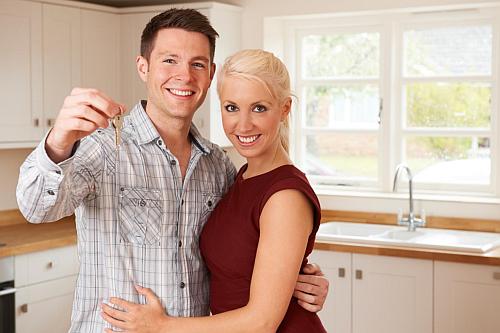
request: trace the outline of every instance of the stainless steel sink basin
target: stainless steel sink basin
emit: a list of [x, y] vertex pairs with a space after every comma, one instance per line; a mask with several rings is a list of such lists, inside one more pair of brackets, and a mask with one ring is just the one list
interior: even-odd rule
[[317, 240], [328, 242], [342, 242], [385, 245], [400, 246], [415, 248], [424, 248], [442, 250], [448, 250], [464, 252], [483, 253], [500, 246], [500, 233], [494, 233], [450, 230], [443, 229], [419, 228], [415, 231], [408, 231], [406, 227], [386, 225], [360, 223], [340, 222], [328, 222], [321, 225], [317, 234]]

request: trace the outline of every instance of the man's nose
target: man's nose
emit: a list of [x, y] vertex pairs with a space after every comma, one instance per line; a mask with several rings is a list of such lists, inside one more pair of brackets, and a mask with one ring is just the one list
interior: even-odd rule
[[188, 64], [179, 64], [176, 69], [175, 77], [178, 81], [179, 80], [186, 82], [190, 82], [192, 78], [191, 66]]

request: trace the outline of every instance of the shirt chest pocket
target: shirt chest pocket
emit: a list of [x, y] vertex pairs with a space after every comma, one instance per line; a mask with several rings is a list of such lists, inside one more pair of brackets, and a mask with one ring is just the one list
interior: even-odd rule
[[129, 188], [125, 187], [121, 189], [120, 200], [120, 210], [119, 214], [120, 218], [119, 222], [121, 235], [125, 242], [136, 244], [147, 244], [152, 245], [159, 242], [161, 233], [162, 217], [162, 206], [161, 193], [159, 189], [139, 188]]
[[203, 192], [202, 195], [202, 210], [201, 219], [202, 225], [207, 220], [212, 212], [215, 208], [218, 203], [222, 198], [222, 194], [218, 193], [208, 192]]

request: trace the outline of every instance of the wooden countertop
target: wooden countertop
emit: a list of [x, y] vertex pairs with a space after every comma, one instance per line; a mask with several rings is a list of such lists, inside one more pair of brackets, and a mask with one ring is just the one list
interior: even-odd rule
[[[5, 225], [0, 223], [0, 243], [7, 244], [4, 246], [0, 246], [0, 257], [16, 255], [49, 249], [69, 245], [76, 244], [76, 229], [73, 215], [56, 222], [39, 224], [30, 224], [20, 215], [15, 223]], [[2, 219], [2, 212], [0, 212], [0, 219]]]
[[[73, 216], [65, 218], [57, 222], [38, 224], [29, 224], [18, 211], [0, 211], [0, 242], [7, 245], [0, 247], [0, 257], [15, 255], [69, 245], [76, 244], [76, 230]], [[317, 241], [314, 249], [333, 251], [377, 255], [393, 256], [411, 258], [479, 264], [494, 265], [500, 266], [500, 247], [483, 254], [433, 250], [427, 249], [418, 249], [351, 243], [330, 243]]]

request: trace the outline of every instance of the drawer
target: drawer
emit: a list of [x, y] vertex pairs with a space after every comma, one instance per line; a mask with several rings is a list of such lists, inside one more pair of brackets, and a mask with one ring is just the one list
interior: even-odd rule
[[76, 246], [68, 246], [16, 256], [14, 260], [15, 274], [15, 285], [18, 287], [56, 279], [67, 276], [78, 274], [78, 262]]

